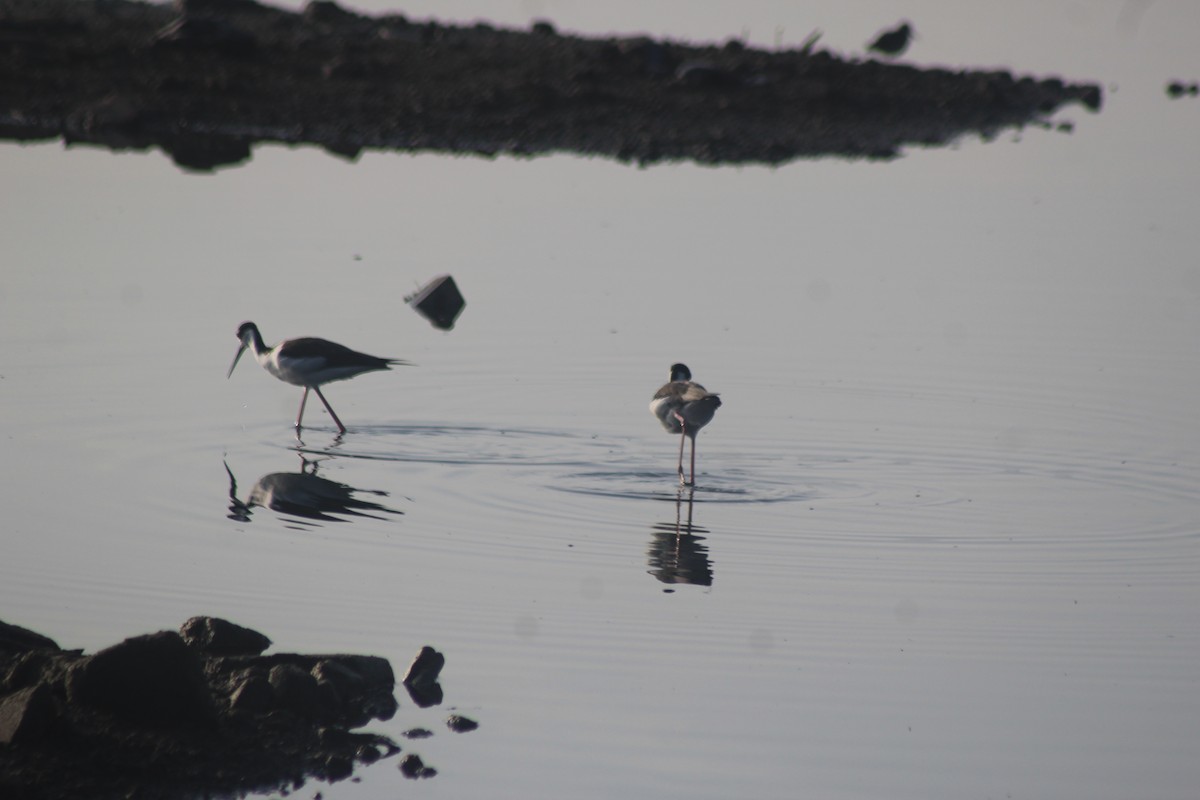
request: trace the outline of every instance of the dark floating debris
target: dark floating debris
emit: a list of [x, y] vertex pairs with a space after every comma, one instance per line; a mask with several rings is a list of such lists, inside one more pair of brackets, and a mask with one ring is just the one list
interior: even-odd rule
[[[0, 3], [0, 31], [8, 31], [0, 56], [0, 85], [5, 87], [0, 140], [61, 140], [122, 150], [160, 148], [185, 170], [208, 171], [247, 160], [257, 143], [313, 144], [352, 160], [365, 149], [526, 156], [567, 152], [645, 165], [668, 160], [706, 164], [782, 164], [802, 157], [895, 158], [905, 147], [945, 145], [969, 133], [993, 139], [1000, 131], [1045, 119], [1067, 103], [1100, 109], [1099, 85], [1012, 75], [1008, 71], [928, 68], [840, 57], [808, 41], [798, 49], [761, 50], [736, 42], [693, 45], [644, 37], [587, 38], [566, 34], [544, 19], [523, 30], [411, 20], [400, 14], [364, 16], [324, 0], [309, 3], [301, 13], [245, 0], [177, 0], [173, 4], [115, 0], [39, 0]], [[872, 42], [872, 53], [899, 55], [913, 38], [907, 23]]]
[[465, 301], [452, 276], [444, 274], [434, 279], [405, 300], [436, 327], [443, 330], [451, 330], [465, 306]]
[[868, 45], [868, 50], [890, 57], [896, 57], [902, 54], [908, 47], [914, 34], [911, 25], [906, 22], [896, 28], [879, 34], [875, 40]]
[[388, 719], [396, 712], [393, 671], [387, 659], [361, 655], [259, 654], [270, 642], [264, 635], [221, 619], [195, 616], [182, 626], [182, 632], [165, 631], [134, 637], [90, 655], [63, 649], [47, 638], [0, 621], [0, 797], [131, 797], [184, 798], [293, 790], [310, 778], [332, 781], [350, 777], [356, 763], [370, 763], [400, 752], [396, 744], [385, 736], [351, 731], [375, 719]]
[[1171, 81], [1166, 88], [1166, 93], [1170, 99], [1178, 99], [1189, 96], [1196, 97], [1200, 94], [1200, 84], [1194, 82], [1189, 84], [1178, 81]]

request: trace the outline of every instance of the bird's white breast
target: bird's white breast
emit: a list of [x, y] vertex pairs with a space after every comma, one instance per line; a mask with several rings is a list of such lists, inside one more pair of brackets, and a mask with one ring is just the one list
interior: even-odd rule
[[314, 375], [318, 373], [326, 360], [322, 358], [310, 358], [280, 357], [279, 352], [273, 352], [259, 360], [267, 371], [280, 380], [298, 386], [307, 386], [312, 385]]

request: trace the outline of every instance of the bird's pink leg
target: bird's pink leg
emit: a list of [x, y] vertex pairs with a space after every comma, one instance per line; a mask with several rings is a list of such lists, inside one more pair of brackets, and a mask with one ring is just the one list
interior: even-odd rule
[[[684, 473], [682, 465], [684, 446], [684, 441], [687, 437], [686, 427], [686, 423], [683, 417], [677, 412], [673, 412], [673, 414], [680, 424], [681, 428], [681, 440], [678, 463], [678, 472], [681, 485], [687, 485], [684, 477]], [[694, 440], [693, 445], [694, 448]]]
[[695, 459], [696, 441], [694, 436], [692, 439], [691, 453], [690, 484], [688, 485], [695, 486]]
[[309, 391], [309, 387], [305, 387], [295, 425], [296, 430], [299, 431], [302, 426], [302, 419]]
[[320, 390], [318, 386], [313, 386], [312, 388], [317, 394], [319, 398], [325, 406], [338, 428], [340, 433], [342, 434], [346, 433], [346, 429]]

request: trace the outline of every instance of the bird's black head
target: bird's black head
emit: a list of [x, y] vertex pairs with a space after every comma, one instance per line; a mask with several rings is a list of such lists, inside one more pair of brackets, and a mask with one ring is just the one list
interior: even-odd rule
[[681, 363], [674, 363], [670, 369], [670, 381], [690, 381], [692, 376], [690, 371], [687, 366]]
[[253, 331], [257, 331], [257, 326], [252, 322], [247, 321], [242, 323], [239, 327], [236, 335], [239, 340], [245, 341], [248, 334], [249, 334]]

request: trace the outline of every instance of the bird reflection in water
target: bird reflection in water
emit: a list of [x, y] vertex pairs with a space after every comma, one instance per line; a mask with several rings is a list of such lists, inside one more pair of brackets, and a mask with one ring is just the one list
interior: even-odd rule
[[301, 456], [300, 472], [280, 472], [267, 474], [257, 481], [244, 502], [238, 498], [236, 479], [226, 462], [225, 468], [230, 480], [230, 502], [228, 518], [244, 522], [249, 522], [254, 507], [267, 508], [282, 514], [307, 520], [326, 522], [348, 521], [345, 517], [362, 517], [385, 520], [384, 514], [401, 515], [405, 512], [389, 508], [377, 502], [358, 498], [355, 494], [367, 494], [386, 497], [388, 493], [375, 490], [361, 490], [317, 475], [318, 460], [309, 460]]
[[[713, 581], [712, 565], [708, 557], [708, 549], [703, 543], [704, 537], [698, 534], [710, 533], [707, 529], [693, 523], [693, 510], [694, 488], [681, 486], [677, 492], [675, 505], [676, 513], [674, 522], [657, 523], [652, 526], [654, 532], [648, 551], [650, 571], [661, 583], [711, 586]], [[683, 512], [686, 504], [686, 518]]]

